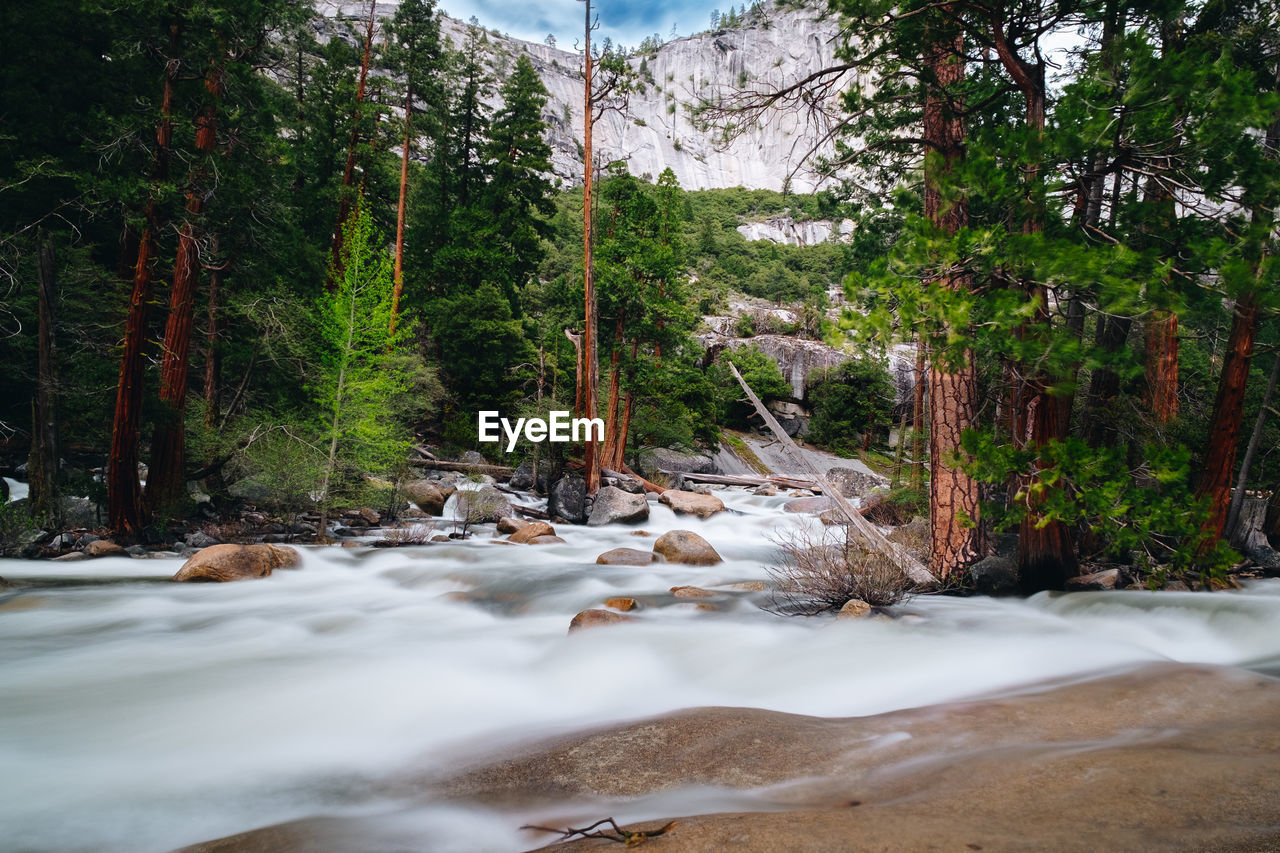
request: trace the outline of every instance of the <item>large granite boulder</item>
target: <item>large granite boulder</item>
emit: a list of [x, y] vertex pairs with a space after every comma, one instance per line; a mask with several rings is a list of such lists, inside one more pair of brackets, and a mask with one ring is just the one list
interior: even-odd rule
[[585, 480], [575, 476], [564, 476], [551, 487], [548, 498], [548, 513], [552, 518], [559, 517], [570, 523], [581, 524], [587, 521]]
[[697, 534], [686, 530], [673, 530], [662, 535], [655, 541], [653, 551], [670, 562], [694, 565], [713, 565], [722, 562], [722, 558], [706, 540]]
[[826, 478], [846, 497], [865, 497], [877, 488], [885, 487], [889, 484], [885, 479], [876, 475], [860, 471], [851, 467], [837, 466], [829, 469], [826, 473]]
[[676, 471], [690, 473], [714, 473], [714, 461], [709, 457], [701, 454], [665, 448], [646, 447], [640, 450], [637, 460], [637, 471], [646, 478], [652, 480], [656, 477], [664, 477], [663, 471]]
[[718, 498], [712, 495], [672, 489], [668, 489], [662, 493], [659, 500], [678, 514], [689, 514], [705, 519], [725, 509], [723, 502]]
[[418, 506], [421, 510], [429, 515], [438, 516], [443, 514], [444, 506], [449, 496], [455, 492], [455, 487], [442, 488], [439, 483], [425, 479], [408, 482], [402, 488], [406, 498]]
[[593, 502], [591, 513], [587, 522], [588, 526], [600, 526], [612, 523], [637, 523], [649, 519], [649, 509], [648, 502], [643, 494], [634, 494], [612, 486], [605, 486], [598, 491]]
[[472, 524], [490, 523], [515, 514], [506, 496], [492, 486], [487, 485], [475, 490], [459, 490], [456, 495], [454, 514], [457, 519]]
[[300, 553], [292, 547], [269, 544], [241, 545], [223, 544], [205, 548], [186, 561], [171, 580], [182, 582], [227, 582], [268, 577], [275, 569], [294, 568], [301, 563]]

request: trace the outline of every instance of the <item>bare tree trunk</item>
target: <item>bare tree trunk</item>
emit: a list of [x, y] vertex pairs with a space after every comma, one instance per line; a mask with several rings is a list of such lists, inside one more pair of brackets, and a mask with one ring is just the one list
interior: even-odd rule
[[[152, 514], [160, 517], [176, 515], [181, 509], [186, 493], [185, 405], [189, 374], [189, 357], [193, 323], [195, 293], [200, 265], [196, 221], [204, 210], [207, 166], [198, 160], [190, 176], [185, 206], [187, 217], [180, 232], [170, 296], [169, 313], [166, 326], [161, 374], [160, 399], [165, 409], [164, 416], [157, 424], [152, 443], [151, 463], [146, 492], [148, 507]], [[212, 155], [216, 137], [216, 110], [223, 91], [222, 68], [214, 66], [206, 73], [205, 84], [208, 100], [196, 118], [196, 148], [200, 159]]]
[[58, 468], [59, 460], [56, 401], [58, 382], [56, 369], [53, 308], [55, 296], [55, 270], [53, 237], [42, 229], [39, 235], [38, 342], [38, 360], [36, 394], [33, 403], [32, 442], [28, 464], [29, 493], [28, 506], [31, 516], [44, 524], [59, 526], [61, 522], [61, 509], [58, 486]]
[[[130, 305], [125, 327], [124, 346], [118, 380], [107, 475], [107, 497], [109, 526], [118, 536], [132, 538], [141, 531], [143, 520], [141, 487], [138, 476], [139, 429], [141, 414], [147, 318], [152, 286], [152, 258], [160, 214], [154, 188], [146, 206], [144, 229], [139, 238]], [[161, 115], [156, 134], [157, 143], [153, 165], [153, 186], [158, 187], [168, 176], [172, 139], [172, 113], [179, 68], [178, 53], [181, 31], [179, 22], [170, 24], [170, 40], [161, 105]]]
[[1280, 352], [1274, 359], [1268, 382], [1242, 462], [1231, 499], [1226, 522], [1225, 531], [1234, 541], [1238, 534], [1236, 529], [1239, 521], [1240, 513], [1252, 465], [1259, 447], [1266, 422], [1268, 411], [1280, 374]]
[[342, 183], [338, 219], [332, 238], [330, 267], [326, 288], [331, 291], [335, 288], [337, 280], [341, 273], [341, 259], [344, 229], [351, 210], [351, 193], [357, 157], [361, 107], [363, 103], [370, 60], [374, 30], [376, 5], [377, 0], [370, 0], [369, 16], [367, 21], [366, 40], [353, 110], [350, 136]]
[[584, 402], [583, 360], [582, 341], [582, 335], [572, 333], [568, 330], [564, 330], [565, 337], [573, 344], [575, 351], [575, 396], [574, 411], [576, 416], [581, 417], [583, 412]]
[[[977, 375], [972, 351], [966, 351], [957, 365], [945, 365], [939, 360], [930, 365], [928, 383], [930, 410], [930, 515], [931, 537], [930, 571], [942, 580], [959, 573], [982, 556], [981, 528], [979, 524], [979, 483], [960, 469], [952, 466], [952, 457], [960, 451], [962, 433], [976, 424], [978, 405]], [[942, 154], [941, 168], [926, 164], [924, 200], [925, 217], [950, 234], [968, 224], [967, 202], [961, 199], [944, 208], [941, 183], [963, 159], [965, 132], [963, 120], [946, 96], [956, 91], [964, 76], [963, 37], [953, 22], [940, 31], [935, 30], [927, 36], [926, 59], [935, 84], [926, 95], [923, 118], [925, 140], [932, 150]], [[963, 272], [943, 273], [942, 284], [950, 289], [961, 290], [971, 287], [968, 275]], [[941, 17], [951, 19], [952, 7], [941, 9]]]

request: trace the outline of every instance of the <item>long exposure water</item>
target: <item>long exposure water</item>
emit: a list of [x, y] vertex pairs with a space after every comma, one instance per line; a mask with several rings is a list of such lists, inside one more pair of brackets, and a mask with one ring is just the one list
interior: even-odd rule
[[[13, 851], [158, 851], [305, 815], [362, 813], [387, 806], [377, 782], [400, 773], [442, 774], [513, 742], [688, 707], [726, 704], [826, 716], [863, 715], [992, 693], [1055, 677], [1091, 675], [1158, 659], [1274, 668], [1280, 661], [1280, 581], [1230, 593], [1082, 593], [1017, 600], [922, 597], [900, 607], [900, 619], [842, 621], [784, 617], [762, 609], [769, 594], [728, 589], [735, 582], [765, 579], [778, 550], [771, 538], [780, 526], [815, 523], [780, 511], [785, 499], [719, 491], [732, 510], [702, 522], [654, 505], [643, 530], [695, 529], [726, 558], [720, 566], [599, 566], [594, 557], [613, 547], [652, 548], [629, 527], [557, 528], [567, 545], [500, 545], [487, 527], [469, 541], [391, 549], [306, 547], [301, 569], [246, 583], [190, 585], [168, 583], [181, 561], [111, 558], [75, 563], [0, 560], [0, 575], [18, 584], [0, 593], [0, 844]], [[428, 804], [411, 816], [439, 850], [506, 851], [530, 847], [521, 814]], [[571, 616], [616, 595], [634, 596], [643, 604], [634, 622], [566, 635]], [[667, 592], [678, 584], [720, 590], [713, 612]], [[749, 808], [751, 793], [720, 792], [706, 806]]]

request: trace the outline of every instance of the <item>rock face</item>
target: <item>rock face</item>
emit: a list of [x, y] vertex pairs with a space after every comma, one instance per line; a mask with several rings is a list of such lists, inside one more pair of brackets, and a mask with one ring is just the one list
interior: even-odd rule
[[670, 489], [662, 493], [660, 502], [670, 507], [678, 514], [689, 514], [705, 519], [725, 509], [723, 502], [718, 498], [714, 496], [679, 490]]
[[596, 493], [590, 516], [587, 522], [588, 526], [600, 526], [612, 523], [637, 523], [649, 519], [649, 506], [644, 494], [634, 494], [612, 486], [604, 486]]
[[855, 229], [855, 223], [849, 219], [844, 219], [837, 223], [827, 220], [809, 220], [797, 222], [791, 216], [774, 216], [762, 222], [746, 223], [737, 227], [737, 231], [750, 241], [762, 240], [789, 245], [814, 245], [834, 239], [843, 242], [850, 242]]
[[223, 544], [205, 548], [185, 562], [171, 580], [182, 582], [226, 582], [267, 577], [276, 569], [293, 568], [300, 564], [300, 555], [294, 548], [268, 544], [246, 545]]
[[548, 515], [554, 518], [558, 516], [571, 523], [580, 524], [587, 520], [586, 505], [586, 481], [579, 477], [566, 476], [557, 481], [551, 488], [548, 498]]
[[697, 534], [687, 530], [673, 530], [660, 536], [654, 543], [654, 552], [664, 558], [669, 562], [693, 565], [713, 565], [722, 562], [722, 558], [706, 540]]
[[597, 557], [596, 563], [602, 565], [648, 565], [661, 559], [654, 553], [630, 548], [616, 548], [605, 552]]
[[513, 533], [509, 536], [508, 541], [516, 543], [527, 544], [539, 537], [548, 536], [555, 537], [555, 529], [551, 524], [541, 521], [536, 521], [528, 524]]
[[664, 471], [677, 471], [689, 473], [713, 473], [714, 463], [709, 457], [695, 453], [685, 453], [674, 449], [646, 447], [638, 452], [637, 469], [641, 475], [651, 480], [655, 477], [665, 477]]

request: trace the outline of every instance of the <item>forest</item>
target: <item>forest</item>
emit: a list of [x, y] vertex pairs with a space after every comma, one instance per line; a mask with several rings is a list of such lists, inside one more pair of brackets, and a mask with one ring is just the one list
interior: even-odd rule
[[[725, 90], [690, 107], [707, 133], [730, 140], [774, 109], [825, 111], [838, 130], [837, 148], [808, 165], [831, 178], [828, 190], [806, 196], [752, 189], [684, 191], [672, 172], [636, 177], [602, 150], [587, 169], [591, 238], [584, 243], [583, 189], [552, 178], [546, 91], [529, 56], [501, 45], [474, 19], [456, 44], [426, 0], [317, 27], [308, 3], [90, 3], [57, 0], [5, 9], [0, 194], [5, 448], [33, 484], [25, 511], [44, 534], [62, 524], [62, 494], [88, 495], [107, 512], [102, 524], [121, 539], [157, 541], [194, 512], [189, 481], [227, 506], [236, 480], [268, 480], [280, 505], [344, 507], [367, 502], [369, 481], [399, 483], [412, 447], [426, 444], [448, 457], [477, 449], [475, 411], [591, 410], [608, 421], [603, 447], [551, 448], [552, 480], [582, 464], [592, 493], [600, 466], [623, 470], [641, 447], [716, 448], [722, 428], [752, 425], [726, 364], [740, 363], [764, 398], [805, 403], [817, 416], [809, 440], [846, 454], [896, 451], [917, 474], [894, 477], [894, 500], [930, 516], [930, 569], [939, 578], [958, 575], [1013, 532], [1025, 588], [1057, 588], [1088, 566], [1123, 561], [1147, 571], [1223, 575], [1244, 548], [1255, 561], [1272, 559], [1253, 531], [1280, 536], [1280, 502], [1242, 512], [1246, 495], [1278, 494], [1273, 412], [1277, 101], [1274, 11], [1267, 4], [1091, 3], [903, 7], [849, 0], [831, 4], [842, 25], [838, 64], [786, 87]], [[853, 351], [866, 367], [810, 382], [798, 396], [757, 350], [704, 347], [702, 315], [723, 313], [734, 294], [790, 307], [795, 321], [766, 329], [742, 315], [734, 334], [783, 333]], [[734, 228], [781, 212], [800, 219], [852, 220], [853, 237], [804, 247], [746, 241]], [[595, 47], [594, 110], [625, 109], [625, 91], [645, 81], [624, 48]], [[887, 346], [915, 345], [915, 401], [893, 400], [881, 367]], [[769, 25], [764, 6], [713, 14], [712, 29]], [[32, 526], [8, 513], [11, 539]]]

